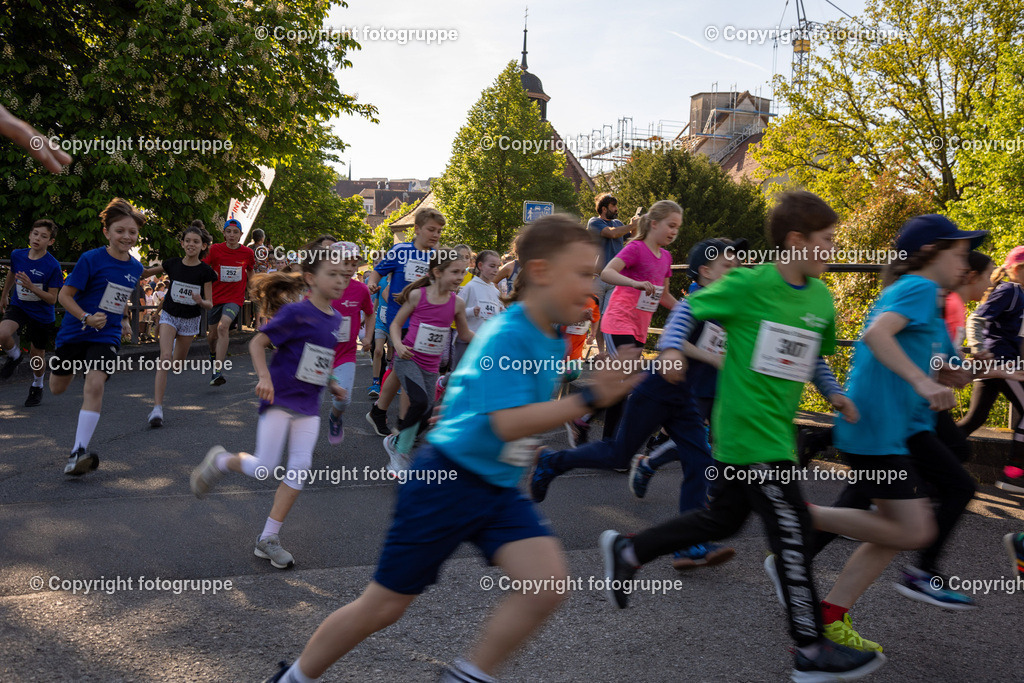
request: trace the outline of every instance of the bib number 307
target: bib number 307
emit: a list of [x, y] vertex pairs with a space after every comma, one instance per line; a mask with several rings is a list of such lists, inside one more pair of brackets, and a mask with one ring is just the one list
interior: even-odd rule
[[762, 321], [752, 359], [751, 369], [762, 374], [794, 381], [805, 382], [811, 379], [815, 362], [819, 353], [821, 342], [821, 335], [813, 331], [768, 321]]

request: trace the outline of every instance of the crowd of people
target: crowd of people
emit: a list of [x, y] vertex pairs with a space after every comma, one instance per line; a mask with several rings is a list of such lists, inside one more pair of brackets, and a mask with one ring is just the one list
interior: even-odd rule
[[[716, 566], [736, 555], [726, 543], [754, 511], [762, 520], [771, 553], [764, 566], [787, 613], [794, 648], [793, 681], [854, 680], [883, 665], [882, 646], [854, 630], [850, 610], [901, 550], [917, 551], [896, 588], [902, 596], [952, 610], [975, 607], [972, 597], [949, 589], [942, 581], [943, 550], [977, 489], [963, 465], [972, 456], [967, 436], [984, 423], [998, 394], [1024, 408], [1024, 373], [1019, 368], [1024, 318], [1024, 247], [1013, 248], [999, 268], [979, 248], [988, 233], [962, 230], [942, 215], [922, 215], [905, 222], [894, 245], [902, 257], [885, 267], [881, 294], [867, 316], [844, 388], [825, 359], [837, 349], [833, 296], [821, 281], [839, 217], [821, 198], [803, 190], [780, 194], [765, 229], [772, 247], [787, 258], [738, 268], [744, 241], [715, 236], [692, 245], [687, 258], [688, 292], [671, 291], [672, 245], [685, 218], [682, 206], [662, 199], [622, 224], [614, 195], [601, 195], [587, 227], [562, 214], [542, 218], [521, 230], [508, 257], [466, 245], [442, 246], [446, 218], [434, 208], [417, 211], [411, 240], [396, 245], [359, 280], [364, 255], [358, 246], [324, 234], [304, 247], [295, 264], [267, 257], [261, 231], [245, 247], [239, 221], [228, 220], [217, 243], [198, 220], [180, 234], [181, 254], [147, 268], [131, 255], [146, 218], [127, 201], [115, 197], [99, 216], [108, 245], [84, 252], [66, 278], [49, 250], [59, 233], [51, 220], [35, 221], [26, 248], [14, 250], [0, 299], [1, 378], [9, 378], [25, 356], [46, 357], [58, 302], [63, 310], [50, 362], [34, 372], [26, 407], [41, 404], [47, 366], [51, 394], [66, 392], [77, 374], [84, 374], [83, 399], [64, 474], [76, 478], [97, 469], [100, 457], [89, 447], [122, 338], [122, 319], [140, 284], [157, 307], [145, 329], [159, 340], [161, 362], [182, 362], [207, 316], [212, 386], [222, 386], [229, 333], [248, 297], [258, 305], [258, 331], [249, 343], [259, 401], [253, 454], [212, 446], [190, 476], [192, 493], [203, 499], [225, 475], [285, 470], [253, 552], [281, 570], [295, 564], [280, 531], [305, 482], [326, 409], [328, 443], [343, 444], [359, 350], [372, 357], [371, 408], [364, 418], [381, 438], [390, 473], [402, 482], [376, 573], [362, 594], [323, 621], [298, 658], [267, 680], [301, 683], [315, 680], [361, 641], [398, 620], [464, 541], [516, 580], [565, 578], [566, 557], [540, 507], [559, 477], [576, 468], [628, 471], [628, 490], [641, 499], [659, 468], [677, 460], [683, 469], [677, 517], [632, 535], [609, 529], [598, 540], [611, 604], [627, 608], [630, 582], [642, 566], [666, 555], [677, 570]], [[445, 670], [443, 681], [491, 682], [503, 663], [557, 610], [564, 596], [553, 589], [505, 597], [468, 653]], [[857, 476], [832, 506], [809, 505], [802, 496], [793, 420], [806, 383], [812, 383], [838, 414], [827, 439]], [[862, 541], [823, 600], [817, 595], [812, 558], [838, 534]], [[998, 487], [1024, 494], [1024, 422], [1019, 424]], [[657, 309], [669, 311], [653, 372], [622, 369], [640, 365]], [[168, 369], [156, 371], [150, 427], [163, 425]], [[619, 360], [578, 382], [585, 347], [596, 339], [602, 359]], [[1024, 576], [1024, 533], [1004, 537], [1017, 576]], [[970, 411], [956, 422], [954, 388], [974, 382]], [[555, 452], [540, 435], [565, 427], [572, 447]], [[603, 438], [590, 438], [595, 415], [603, 415]], [[962, 359], [994, 360], [980, 373]], [[709, 481], [712, 466], [734, 474]], [[388, 408], [398, 399], [398, 421], [391, 424]], [[969, 318], [966, 302], [982, 301]]]

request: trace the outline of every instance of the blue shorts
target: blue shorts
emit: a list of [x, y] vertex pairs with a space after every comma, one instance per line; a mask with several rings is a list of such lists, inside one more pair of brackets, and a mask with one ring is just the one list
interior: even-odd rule
[[[518, 489], [495, 486], [450, 460], [432, 445], [424, 445], [416, 452], [408, 480], [399, 487], [393, 518], [373, 580], [388, 589], [405, 595], [417, 595], [436, 582], [442, 565], [465, 541], [477, 546], [490, 565], [501, 546], [520, 540], [554, 535], [536, 507]], [[455, 473], [454, 478], [442, 482], [419, 479], [412, 473], [423, 470], [446, 470]]]

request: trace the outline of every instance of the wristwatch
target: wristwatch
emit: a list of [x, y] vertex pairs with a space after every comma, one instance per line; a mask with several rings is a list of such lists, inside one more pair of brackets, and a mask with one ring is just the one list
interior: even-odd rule
[[597, 405], [598, 398], [591, 387], [585, 385], [577, 392], [587, 406], [588, 407], [593, 410], [597, 409]]

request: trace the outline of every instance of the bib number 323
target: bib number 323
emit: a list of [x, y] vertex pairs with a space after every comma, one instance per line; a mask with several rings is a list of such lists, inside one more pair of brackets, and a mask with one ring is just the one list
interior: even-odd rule
[[762, 374], [794, 381], [805, 382], [811, 379], [815, 362], [819, 353], [821, 342], [821, 335], [813, 331], [768, 321], [762, 321], [752, 359], [751, 369]]

